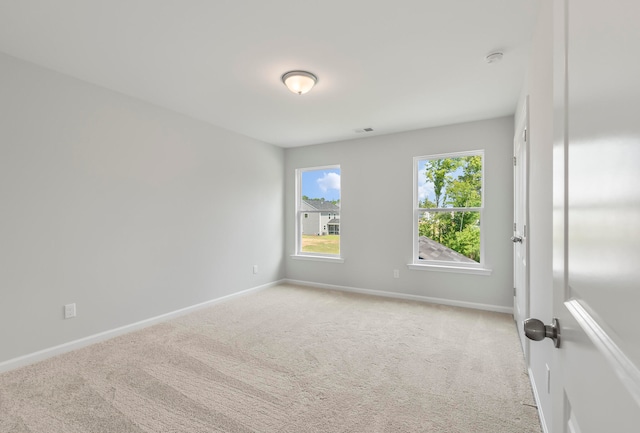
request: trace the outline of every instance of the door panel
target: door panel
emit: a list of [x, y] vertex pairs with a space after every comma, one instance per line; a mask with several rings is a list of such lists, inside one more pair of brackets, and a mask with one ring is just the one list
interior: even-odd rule
[[636, 83], [640, 73], [640, 60], [635, 54], [640, 38], [640, 28], [635, 21], [640, 14], [640, 6], [632, 1], [564, 0], [555, 3], [554, 60], [555, 143], [554, 148], [554, 312], [560, 320], [562, 344], [556, 355], [552, 381], [554, 408], [553, 432], [610, 433], [637, 431], [640, 421], [640, 327], [635, 323], [635, 313], [640, 302], [640, 171], [638, 167], [640, 160], [640, 86]]
[[638, 406], [629, 395], [623, 382], [617, 376], [615, 371], [604, 355], [591, 340], [577, 321], [570, 317], [565, 317], [562, 325], [563, 339], [562, 343], [563, 361], [565, 365], [563, 380], [565, 398], [569, 411], [568, 418], [574, 420], [574, 425], [579, 426], [582, 433], [594, 433], [598, 432], [623, 433], [636, 431], [639, 420]]
[[570, 401], [569, 403], [567, 399], [567, 410], [568, 418], [566, 427], [566, 431], [569, 433], [581, 433], [581, 428], [580, 430], [579, 425], [576, 419], [575, 419], [573, 411], [571, 410]]

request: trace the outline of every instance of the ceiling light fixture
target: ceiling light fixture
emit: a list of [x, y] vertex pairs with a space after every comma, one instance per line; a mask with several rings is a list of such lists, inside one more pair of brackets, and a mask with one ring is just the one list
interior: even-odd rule
[[317, 77], [313, 74], [309, 72], [305, 71], [295, 70], [297, 71], [290, 71], [282, 75], [281, 80], [291, 92], [301, 95], [306, 93], [310, 91], [318, 81]]

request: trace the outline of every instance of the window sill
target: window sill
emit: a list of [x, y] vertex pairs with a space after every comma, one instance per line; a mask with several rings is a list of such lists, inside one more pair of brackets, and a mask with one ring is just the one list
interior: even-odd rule
[[407, 264], [408, 269], [412, 270], [444, 272], [468, 274], [483, 275], [487, 276], [492, 274], [492, 269], [485, 268], [469, 267], [448, 266], [444, 265], [422, 264]]
[[297, 260], [320, 261], [336, 263], [344, 263], [344, 259], [339, 257], [320, 256], [308, 255], [290, 255], [290, 258]]

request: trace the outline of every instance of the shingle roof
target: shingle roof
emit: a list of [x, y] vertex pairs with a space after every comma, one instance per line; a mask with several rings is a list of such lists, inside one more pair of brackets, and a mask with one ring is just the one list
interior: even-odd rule
[[310, 199], [308, 200], [302, 200], [303, 204], [307, 203], [306, 204], [315, 210], [326, 211], [336, 212], [336, 213], [340, 211], [340, 207], [329, 201], [318, 199]]
[[421, 236], [419, 239], [419, 258], [425, 260], [435, 260], [450, 261], [466, 263], [477, 263], [477, 262], [443, 245], [425, 236]]

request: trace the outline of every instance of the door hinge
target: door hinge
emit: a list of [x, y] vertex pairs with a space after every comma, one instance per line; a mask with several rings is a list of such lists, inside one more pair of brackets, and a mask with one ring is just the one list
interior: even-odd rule
[[517, 225], [514, 221], [513, 226], [513, 231], [515, 232], [517, 229]]
[[527, 129], [524, 129], [523, 132], [523, 138], [524, 142], [526, 142], [528, 137], [527, 136]]
[[513, 295], [515, 298], [516, 294], [516, 289], [514, 286], [513, 291]]
[[513, 160], [513, 165], [516, 166], [517, 164], [517, 159], [514, 155]]

